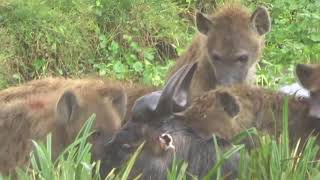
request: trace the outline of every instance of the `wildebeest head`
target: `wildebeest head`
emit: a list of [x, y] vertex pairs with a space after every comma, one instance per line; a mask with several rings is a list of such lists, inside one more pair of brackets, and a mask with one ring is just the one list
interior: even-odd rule
[[[215, 154], [214, 147], [212, 143], [212, 139], [202, 139], [194, 133], [192, 129], [187, 127], [176, 113], [183, 111], [187, 106], [188, 92], [193, 73], [196, 69], [197, 63], [182, 66], [171, 78], [162, 91], [153, 92], [138, 99], [132, 109], [133, 113], [132, 119], [126, 123], [120, 131], [116, 133], [112, 140], [106, 144], [105, 151], [105, 157], [102, 162], [101, 172], [102, 176], [106, 175], [113, 167], [121, 167], [123, 164], [142, 142], [146, 143], [134, 167], [131, 175], [135, 176], [142, 173], [143, 179], [165, 179], [167, 170], [170, 166], [174, 155], [181, 159], [189, 161], [189, 172], [193, 173], [201, 177], [207, 172], [209, 168], [213, 167], [215, 160]], [[228, 143], [219, 138], [219, 143], [225, 145]], [[227, 167], [223, 170], [229, 171]], [[233, 168], [231, 164], [228, 168]]]

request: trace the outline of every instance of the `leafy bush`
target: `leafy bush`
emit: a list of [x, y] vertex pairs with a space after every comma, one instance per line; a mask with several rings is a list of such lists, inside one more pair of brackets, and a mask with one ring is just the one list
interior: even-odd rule
[[[0, 85], [4, 87], [7, 83], [11, 84], [50, 75], [77, 76], [87, 73], [97, 73], [101, 75], [114, 76], [119, 79], [126, 79], [130, 78], [135, 81], [142, 81], [148, 84], [161, 85], [167, 70], [174, 62], [169, 59], [173, 59], [187, 47], [196, 31], [192, 20], [195, 9], [200, 9], [206, 12], [214, 11], [215, 6], [223, 4], [223, 0], [216, 1], [208, 0], [165, 0], [160, 2], [155, 0], [126, 0], [122, 1], [104, 0], [69, 1], [63, 0], [32, 0], [28, 1], [16, 0], [5, 0], [0, 5], [0, 39], [4, 47], [0, 49], [1, 77]], [[251, 10], [262, 4], [269, 8], [272, 18], [272, 30], [266, 37], [266, 46], [258, 73], [258, 84], [274, 88], [294, 81], [293, 71], [295, 63], [318, 62], [320, 54], [319, 39], [320, 30], [319, 4], [317, 0], [292, 1], [288, 0], [277, 1], [273, 0], [263, 1], [259, 0], [243, 1]]]
[[259, 76], [258, 83], [265, 86], [276, 88], [280, 85], [288, 84], [295, 80], [293, 75], [295, 65], [298, 63], [320, 63], [320, 2], [316, 0], [307, 0], [299, 1], [283, 0], [279, 1], [271, 0], [261, 1], [257, 0], [250, 3], [251, 8], [257, 4], [262, 4], [268, 7], [271, 13], [272, 21], [272, 29], [266, 38], [266, 47], [263, 56], [260, 68], [258, 72]]
[[175, 45], [185, 44], [188, 39], [185, 32], [189, 29], [187, 25], [179, 16], [179, 12], [184, 11], [173, 2], [166, 0], [161, 2], [140, 0], [126, 1], [100, 0], [77, 1], [55, 0], [32, 0], [28, 1], [16, 0], [7, 0], [0, 7], [1, 14], [0, 19], [0, 40], [6, 42], [0, 53], [4, 82], [15, 83], [50, 75], [79, 76], [85, 73], [97, 72], [101, 75], [109, 75], [121, 79], [133, 77], [137, 80], [142, 80], [146, 83], [157, 85], [162, 84], [165, 73], [172, 63], [167, 58], [176, 57]]
[[[4, 45], [5, 50], [7, 47], [10, 53], [1, 52], [1, 63], [4, 68], [7, 80], [29, 80], [50, 74], [61, 75], [66, 75], [73, 74], [78, 75], [85, 72], [87, 64], [87, 59], [93, 55], [94, 51], [90, 50], [90, 45], [94, 37], [94, 33], [97, 28], [94, 21], [94, 17], [91, 12], [92, 10], [79, 2], [77, 3], [67, 3], [70, 1], [47, 1], [35, 0], [25, 1], [21, 0], [9, 1], [4, 6], [0, 6], [1, 16], [0, 26], [1, 30], [8, 33], [10, 38], [8, 44]], [[1, 39], [6, 38], [7, 34], [1, 34]]]

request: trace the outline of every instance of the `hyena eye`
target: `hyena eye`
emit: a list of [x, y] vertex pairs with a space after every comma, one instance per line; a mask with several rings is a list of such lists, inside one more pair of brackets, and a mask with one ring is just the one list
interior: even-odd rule
[[242, 55], [238, 57], [237, 60], [238, 61], [242, 63], [247, 63], [249, 58], [247, 55]]
[[124, 151], [128, 152], [132, 151], [134, 147], [132, 147], [134, 146], [126, 143], [121, 145], [121, 150]]
[[97, 130], [92, 134], [92, 138], [95, 139], [101, 136], [102, 136], [102, 132], [98, 130]]
[[126, 149], [130, 149], [132, 146], [129, 144], [122, 144], [122, 148]]

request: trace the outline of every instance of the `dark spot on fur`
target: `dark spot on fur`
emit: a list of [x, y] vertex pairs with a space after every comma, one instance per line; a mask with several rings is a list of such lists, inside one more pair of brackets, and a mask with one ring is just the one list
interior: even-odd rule
[[45, 106], [44, 102], [40, 101], [34, 101], [30, 103], [29, 102], [29, 107], [34, 111], [38, 111], [44, 108]]

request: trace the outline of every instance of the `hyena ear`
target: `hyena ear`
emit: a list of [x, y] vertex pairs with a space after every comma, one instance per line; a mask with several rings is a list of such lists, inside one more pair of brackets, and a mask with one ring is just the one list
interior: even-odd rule
[[221, 105], [224, 109], [227, 114], [231, 117], [234, 117], [238, 115], [240, 111], [240, 108], [238, 103], [234, 96], [227, 92], [219, 92], [218, 94], [217, 92], [217, 97], [219, 100]]
[[300, 83], [304, 88], [308, 89], [312, 88], [310, 87], [312, 83], [313, 82], [310, 82], [311, 77], [313, 73], [313, 68], [311, 66], [303, 64], [297, 64], [296, 67], [296, 75]]
[[208, 32], [213, 25], [212, 21], [202, 13], [198, 11], [196, 13], [196, 26], [199, 32], [205, 35], [207, 35]]
[[58, 101], [57, 105], [56, 106], [56, 111], [58, 119], [63, 122], [66, 123], [70, 122], [76, 119], [79, 113], [80, 109], [80, 108], [79, 104], [75, 95], [72, 91], [65, 91]]
[[127, 109], [127, 95], [122, 89], [121, 91], [117, 91], [117, 92], [112, 98], [112, 103], [115, 108], [121, 117], [122, 120], [125, 116]]
[[104, 89], [100, 91], [100, 94], [105, 98], [106, 102], [110, 102], [110, 99], [112, 104], [112, 105], [118, 113], [122, 119], [124, 118], [127, 111], [127, 96], [126, 92], [122, 89], [114, 88], [116, 89]]
[[251, 23], [256, 32], [260, 35], [263, 35], [269, 32], [271, 28], [271, 21], [270, 16], [268, 12], [267, 8], [263, 7], [265, 6], [260, 6], [254, 11], [251, 17]]

